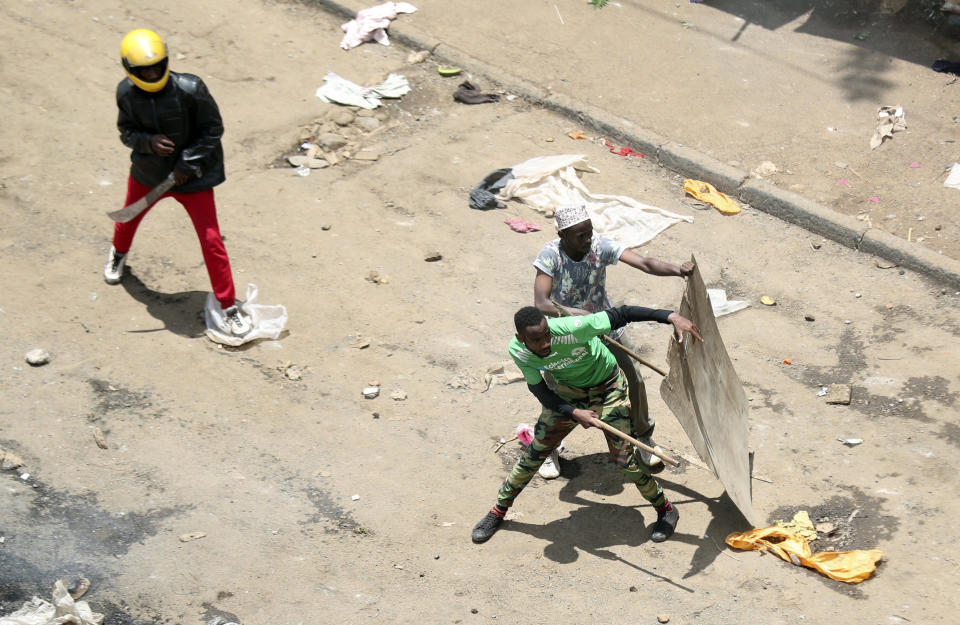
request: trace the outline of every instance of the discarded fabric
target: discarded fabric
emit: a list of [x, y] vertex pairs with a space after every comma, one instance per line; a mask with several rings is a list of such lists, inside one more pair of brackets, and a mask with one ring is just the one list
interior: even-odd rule
[[387, 2], [383, 4], [359, 11], [355, 19], [340, 26], [345, 33], [340, 45], [344, 50], [349, 50], [366, 41], [376, 41], [384, 45], [389, 45], [389, 40], [385, 29], [389, 26], [390, 21], [395, 18], [401, 13], [411, 13], [417, 10], [414, 5], [404, 2]]
[[287, 311], [283, 305], [263, 305], [257, 303], [258, 289], [255, 284], [248, 284], [246, 291], [246, 300], [242, 307], [242, 311], [251, 317], [251, 330], [242, 337], [224, 333], [220, 328], [224, 327], [224, 318], [220, 305], [212, 293], [208, 293], [205, 309], [206, 334], [209, 339], [215, 342], [231, 346], [238, 346], [257, 339], [277, 339], [285, 327], [287, 320]]
[[327, 103], [333, 102], [368, 109], [373, 109], [379, 107], [381, 103], [381, 98], [399, 98], [410, 91], [409, 81], [402, 75], [391, 73], [384, 82], [370, 87], [363, 87], [345, 79], [332, 72], [328, 72], [324, 77], [324, 85], [316, 89], [316, 97]]
[[515, 232], [525, 233], [538, 231], [542, 229], [537, 225], [519, 218], [508, 218], [503, 221]]
[[960, 76], [960, 63], [956, 62], [952, 62], [944, 59], [939, 59], [933, 63], [932, 68], [934, 71], [942, 73], [949, 73]]
[[741, 209], [734, 200], [725, 194], [719, 191], [709, 183], [691, 179], [686, 179], [684, 183], [684, 190], [698, 200], [706, 202], [712, 205], [724, 214], [730, 215], [740, 213]]
[[478, 87], [469, 81], [463, 81], [453, 95], [453, 100], [467, 104], [478, 104], [494, 102], [498, 102], [500, 98], [499, 94], [486, 93], [482, 93]]
[[882, 106], [878, 109], [877, 116], [878, 121], [876, 130], [870, 141], [870, 148], [874, 149], [882, 144], [887, 137], [891, 138], [895, 132], [907, 129], [902, 106]]
[[774, 524], [778, 527], [795, 533], [808, 541], [812, 541], [818, 538], [817, 532], [811, 520], [807, 511], [801, 510], [796, 513], [790, 522], [778, 521]]
[[58, 580], [54, 585], [52, 592], [53, 603], [41, 599], [35, 596], [18, 610], [6, 616], [0, 616], [0, 625], [59, 625], [64, 624], [89, 625], [100, 625], [104, 618], [103, 614], [93, 612], [86, 601], [75, 601], [69, 594], [63, 580]]
[[474, 209], [481, 210], [487, 210], [497, 208], [503, 208], [505, 205], [497, 199], [495, 194], [501, 190], [513, 176], [511, 168], [502, 168], [494, 171], [489, 174], [470, 192], [469, 199], [469, 206]]
[[566, 154], [532, 158], [512, 168], [514, 178], [508, 182], [499, 195], [501, 200], [518, 199], [540, 212], [549, 214], [562, 205], [576, 203], [585, 205], [590, 215], [595, 232], [601, 235], [613, 238], [626, 247], [634, 247], [644, 244], [672, 225], [684, 221], [692, 224], [693, 218], [672, 213], [625, 196], [592, 193], [579, 178], [578, 172], [598, 173], [598, 170], [587, 164], [585, 156], [577, 154]]
[[631, 148], [627, 147], [618, 147], [614, 145], [610, 142], [605, 140], [604, 143], [611, 153], [621, 156], [637, 156], [643, 159], [644, 154], [636, 151]]
[[883, 552], [879, 550], [861, 550], [837, 552], [824, 551], [812, 554], [808, 543], [802, 536], [780, 527], [773, 526], [742, 532], [733, 532], [725, 538], [725, 543], [736, 549], [769, 551], [786, 561], [813, 569], [835, 580], [853, 584], [862, 582], [872, 576], [878, 562], [883, 558]]

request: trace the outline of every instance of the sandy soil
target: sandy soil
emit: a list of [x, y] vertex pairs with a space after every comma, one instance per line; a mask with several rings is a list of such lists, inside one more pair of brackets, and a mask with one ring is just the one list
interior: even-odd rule
[[[651, 622], [668, 613], [672, 623], [949, 623], [960, 606], [953, 591], [959, 562], [949, 548], [957, 516], [958, 294], [748, 209], [732, 219], [685, 205], [680, 179], [645, 161], [616, 158], [598, 143], [566, 139], [572, 123], [519, 101], [471, 107], [452, 102], [457, 79], [440, 79], [431, 63], [409, 65], [403, 48], [369, 45], [341, 52], [339, 21], [299, 4], [263, 2], [156, 4], [46, 1], [3, 6], [0, 102], [7, 112], [0, 165], [0, 253], [9, 277], [0, 313], [4, 338], [0, 447], [23, 456], [25, 467], [0, 473], [0, 613], [9, 612], [65, 574], [84, 573], [94, 584], [86, 599], [112, 623], [203, 623], [217, 615], [249, 625], [281, 623]], [[537, 404], [521, 384], [478, 389], [475, 372], [505, 359], [513, 311], [532, 300], [532, 258], [551, 234], [548, 220], [519, 204], [488, 213], [469, 210], [465, 195], [487, 172], [540, 154], [583, 152], [601, 171], [584, 179], [593, 190], [626, 194], [696, 218], [693, 224], [675, 226], [639, 251], [676, 262], [696, 254], [707, 283], [753, 305], [720, 321], [720, 330], [750, 399], [755, 471], [772, 481], [753, 484], [757, 517], [771, 522], [803, 509], [838, 528], [816, 548], [879, 548], [887, 555], [874, 580], [850, 587], [757, 553], [731, 552], [721, 542], [728, 532], [748, 529], [712, 475], [687, 463], [660, 476], [682, 514], [676, 538], [656, 546], [646, 538], [654, 513], [607, 462], [599, 434], [580, 430], [569, 440], [560, 480], [531, 482], [494, 540], [478, 548], [468, 538], [519, 449], [514, 441], [495, 452], [495, 442], [536, 417]], [[117, 57], [122, 34], [145, 24], [168, 36], [174, 67], [205, 79], [225, 115], [228, 180], [216, 193], [238, 285], [256, 283], [263, 303], [283, 303], [291, 316], [285, 336], [237, 349], [220, 348], [203, 337], [202, 303], [209, 286], [198, 247], [181, 208], [169, 200], [157, 206], [140, 229], [122, 286], [105, 286], [101, 273], [112, 230], [104, 213], [122, 203], [127, 153], [116, 138], [113, 88], [122, 75]], [[300, 177], [278, 163], [306, 128], [331, 112], [312, 95], [330, 70], [367, 85], [395, 70], [409, 77], [414, 91], [385, 107], [385, 129], [359, 140], [384, 154], [374, 163], [350, 161]], [[677, 307], [684, 284], [615, 266], [609, 277], [611, 291], [630, 303]], [[677, 453], [695, 453], [658, 394], [653, 372], [646, 378], [660, 444]], [[633, 328], [647, 358], [662, 365], [669, 335], [663, 326]], [[816, 392], [830, 382], [853, 386], [850, 406], [827, 405]], [[501, 223], [508, 214], [541, 223], [543, 232], [519, 235]], [[51, 364], [32, 369], [22, 355], [38, 346], [52, 352]], [[380, 397], [365, 401], [360, 390], [374, 379], [383, 385]], [[864, 438], [859, 447], [843, 447], [837, 436]], [[105, 433], [108, 450], [94, 444], [96, 427]], [[760, 295], [774, 296], [777, 307], [759, 306]], [[206, 532], [200, 540], [178, 541], [187, 532]], [[283, 375], [292, 362], [302, 380]], [[423, 261], [435, 249], [442, 261]]]

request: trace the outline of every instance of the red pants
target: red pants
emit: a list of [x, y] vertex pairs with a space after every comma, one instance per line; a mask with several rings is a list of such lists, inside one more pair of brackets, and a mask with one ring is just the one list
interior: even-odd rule
[[[229, 259], [219, 231], [213, 189], [191, 193], [168, 193], [160, 198], [173, 197], [186, 209], [192, 221], [198, 237], [214, 294], [223, 309], [235, 305], [235, 291]], [[139, 224], [149, 211], [149, 207], [130, 222], [115, 224], [113, 245], [117, 252], [128, 253]], [[145, 196], [150, 189], [129, 177], [125, 206]]]

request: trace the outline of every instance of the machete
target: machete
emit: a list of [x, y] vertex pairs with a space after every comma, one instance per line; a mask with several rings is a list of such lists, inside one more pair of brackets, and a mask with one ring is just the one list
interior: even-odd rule
[[127, 223], [135, 218], [159, 199], [165, 193], [171, 189], [175, 183], [174, 175], [172, 171], [162, 182], [148, 192], [145, 196], [125, 207], [121, 209], [107, 213], [110, 218], [116, 222], [121, 223]]

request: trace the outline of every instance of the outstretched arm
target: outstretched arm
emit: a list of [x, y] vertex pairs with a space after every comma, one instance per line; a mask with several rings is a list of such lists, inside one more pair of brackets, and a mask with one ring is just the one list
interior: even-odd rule
[[[554, 317], [558, 317], [562, 315], [553, 304], [551, 300], [551, 295], [553, 283], [553, 278], [538, 268], [534, 286], [534, 305], [547, 316]], [[565, 307], [571, 315], [585, 315], [590, 313], [586, 310], [570, 307]]]
[[630, 250], [626, 249], [621, 255], [619, 260], [633, 267], [651, 275], [685, 277], [691, 274], [695, 266], [692, 262], [688, 261], [679, 266], [674, 265], [654, 258], [641, 256]]
[[610, 320], [612, 330], [633, 322], [654, 321], [673, 324], [674, 334], [679, 344], [683, 342], [684, 332], [690, 332], [695, 339], [703, 342], [699, 328], [688, 319], [672, 311], [661, 309], [652, 309], [644, 307], [623, 305], [619, 307], [609, 309], [605, 311]]

